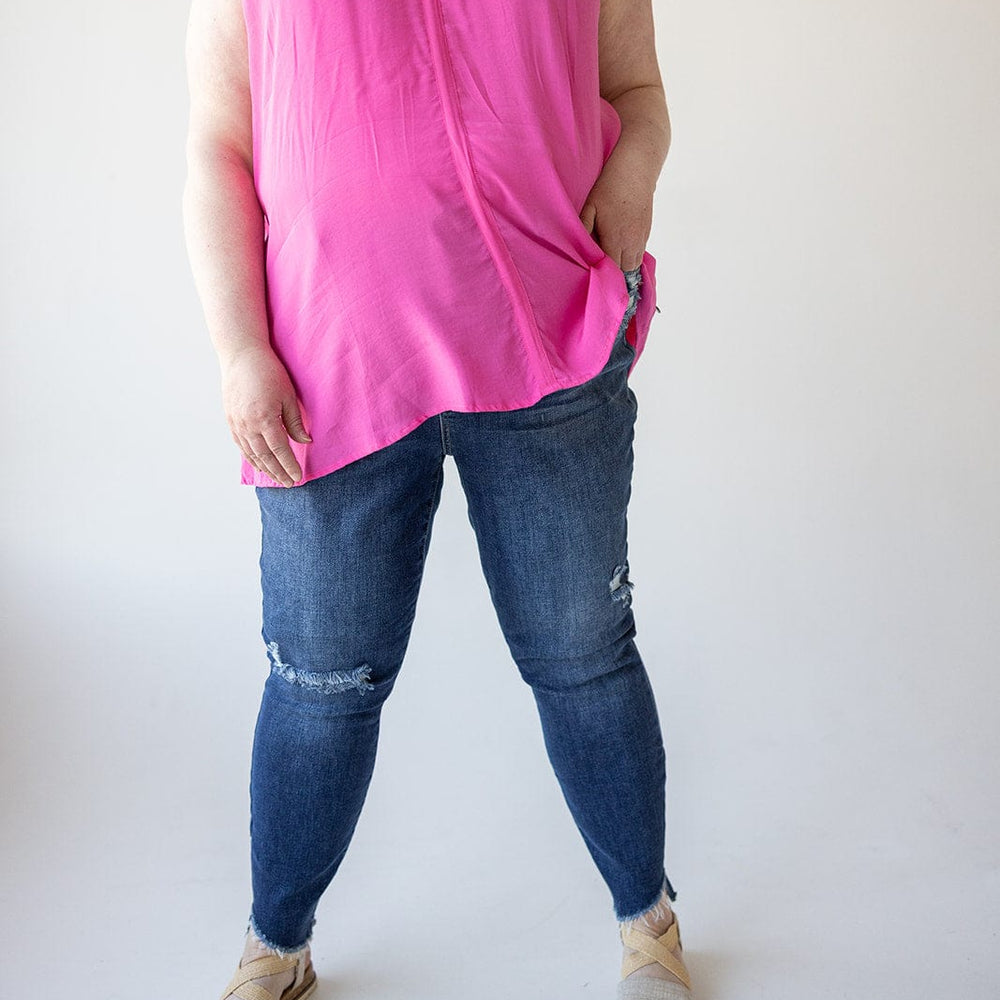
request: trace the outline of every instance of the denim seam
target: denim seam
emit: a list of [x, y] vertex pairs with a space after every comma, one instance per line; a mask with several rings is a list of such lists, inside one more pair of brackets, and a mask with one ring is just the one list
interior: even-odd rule
[[438, 415], [441, 434], [442, 451], [444, 455], [450, 454], [450, 443], [446, 419], [446, 414], [443, 412]]
[[443, 477], [443, 464], [438, 467], [434, 487], [431, 496], [426, 505], [426, 510], [425, 521], [421, 543], [421, 568], [425, 565], [429, 542], [431, 518], [439, 486]]

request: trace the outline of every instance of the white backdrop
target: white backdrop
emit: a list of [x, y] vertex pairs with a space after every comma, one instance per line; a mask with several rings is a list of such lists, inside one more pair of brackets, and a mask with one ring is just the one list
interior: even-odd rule
[[[698, 999], [996, 996], [1000, 897], [997, 706], [1000, 702], [1000, 292], [1000, 143], [997, 132], [999, 6], [992, 0], [656, 3], [657, 39], [675, 138], [658, 190], [654, 236], [661, 307], [633, 382], [640, 404], [629, 550], [640, 646], [659, 698], [669, 761], [667, 859]], [[183, 57], [187, 4], [6, 0], [0, 10], [5, 468], [0, 929], [0, 996], [217, 997], [236, 964], [249, 907], [248, 782], [251, 729], [268, 663], [259, 639], [258, 512], [221, 413], [217, 368], [188, 270], [180, 214], [187, 104]], [[482, 579], [454, 463], [450, 458], [409, 654], [384, 716], [376, 776], [349, 855], [321, 906], [314, 947], [323, 1000], [612, 996], [620, 953], [609, 897], [566, 810], [545, 756], [533, 703], [508, 656]]]

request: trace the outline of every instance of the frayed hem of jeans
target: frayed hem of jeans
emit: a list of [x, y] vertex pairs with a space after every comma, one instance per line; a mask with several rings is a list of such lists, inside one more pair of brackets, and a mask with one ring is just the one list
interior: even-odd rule
[[250, 931], [264, 946], [273, 951], [279, 956], [283, 958], [298, 954], [311, 944], [315, 922], [315, 918], [311, 921], [310, 928], [304, 943], [292, 948], [284, 947], [272, 941], [265, 935], [261, 933], [252, 911], [249, 916], [246, 931], [249, 935]]
[[642, 921], [651, 929], [650, 922], [663, 920], [671, 909], [669, 903], [676, 900], [677, 894], [665, 873], [661, 885], [654, 902], [630, 914], [622, 915], [616, 914], [616, 920], [620, 926], [637, 921]]

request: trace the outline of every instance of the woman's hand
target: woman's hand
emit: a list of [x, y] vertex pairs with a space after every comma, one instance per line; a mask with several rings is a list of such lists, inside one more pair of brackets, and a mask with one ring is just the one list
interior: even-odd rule
[[222, 365], [222, 392], [224, 409], [233, 439], [248, 462], [256, 469], [287, 486], [293, 486], [302, 476], [302, 470], [288, 442], [289, 437], [300, 443], [308, 443], [312, 440], [304, 428], [296, 392], [286, 369], [269, 345], [244, 349], [225, 360]]
[[581, 221], [592, 236], [623, 271], [632, 270], [640, 266], [651, 233], [653, 212], [653, 192], [648, 185], [627, 174], [623, 176], [609, 171], [608, 167], [613, 166], [610, 160], [591, 190], [580, 214]]

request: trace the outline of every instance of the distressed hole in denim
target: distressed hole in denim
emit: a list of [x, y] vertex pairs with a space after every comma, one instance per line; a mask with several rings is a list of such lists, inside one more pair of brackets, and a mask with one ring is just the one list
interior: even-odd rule
[[375, 687], [370, 679], [371, 667], [365, 663], [350, 671], [340, 671], [318, 672], [302, 670], [282, 661], [277, 641], [270, 641], [266, 647], [272, 662], [272, 671], [290, 683], [325, 694], [333, 694], [355, 689], [363, 694]]
[[623, 272], [629, 299], [626, 311], [621, 324], [621, 331], [627, 330], [638, 309], [638, 304], [642, 297], [641, 288], [642, 282], [641, 267]]
[[613, 600], [622, 602], [627, 609], [631, 604], [632, 600], [631, 593], [635, 584], [628, 580], [629, 566], [627, 560], [615, 568], [609, 586], [609, 591]]

